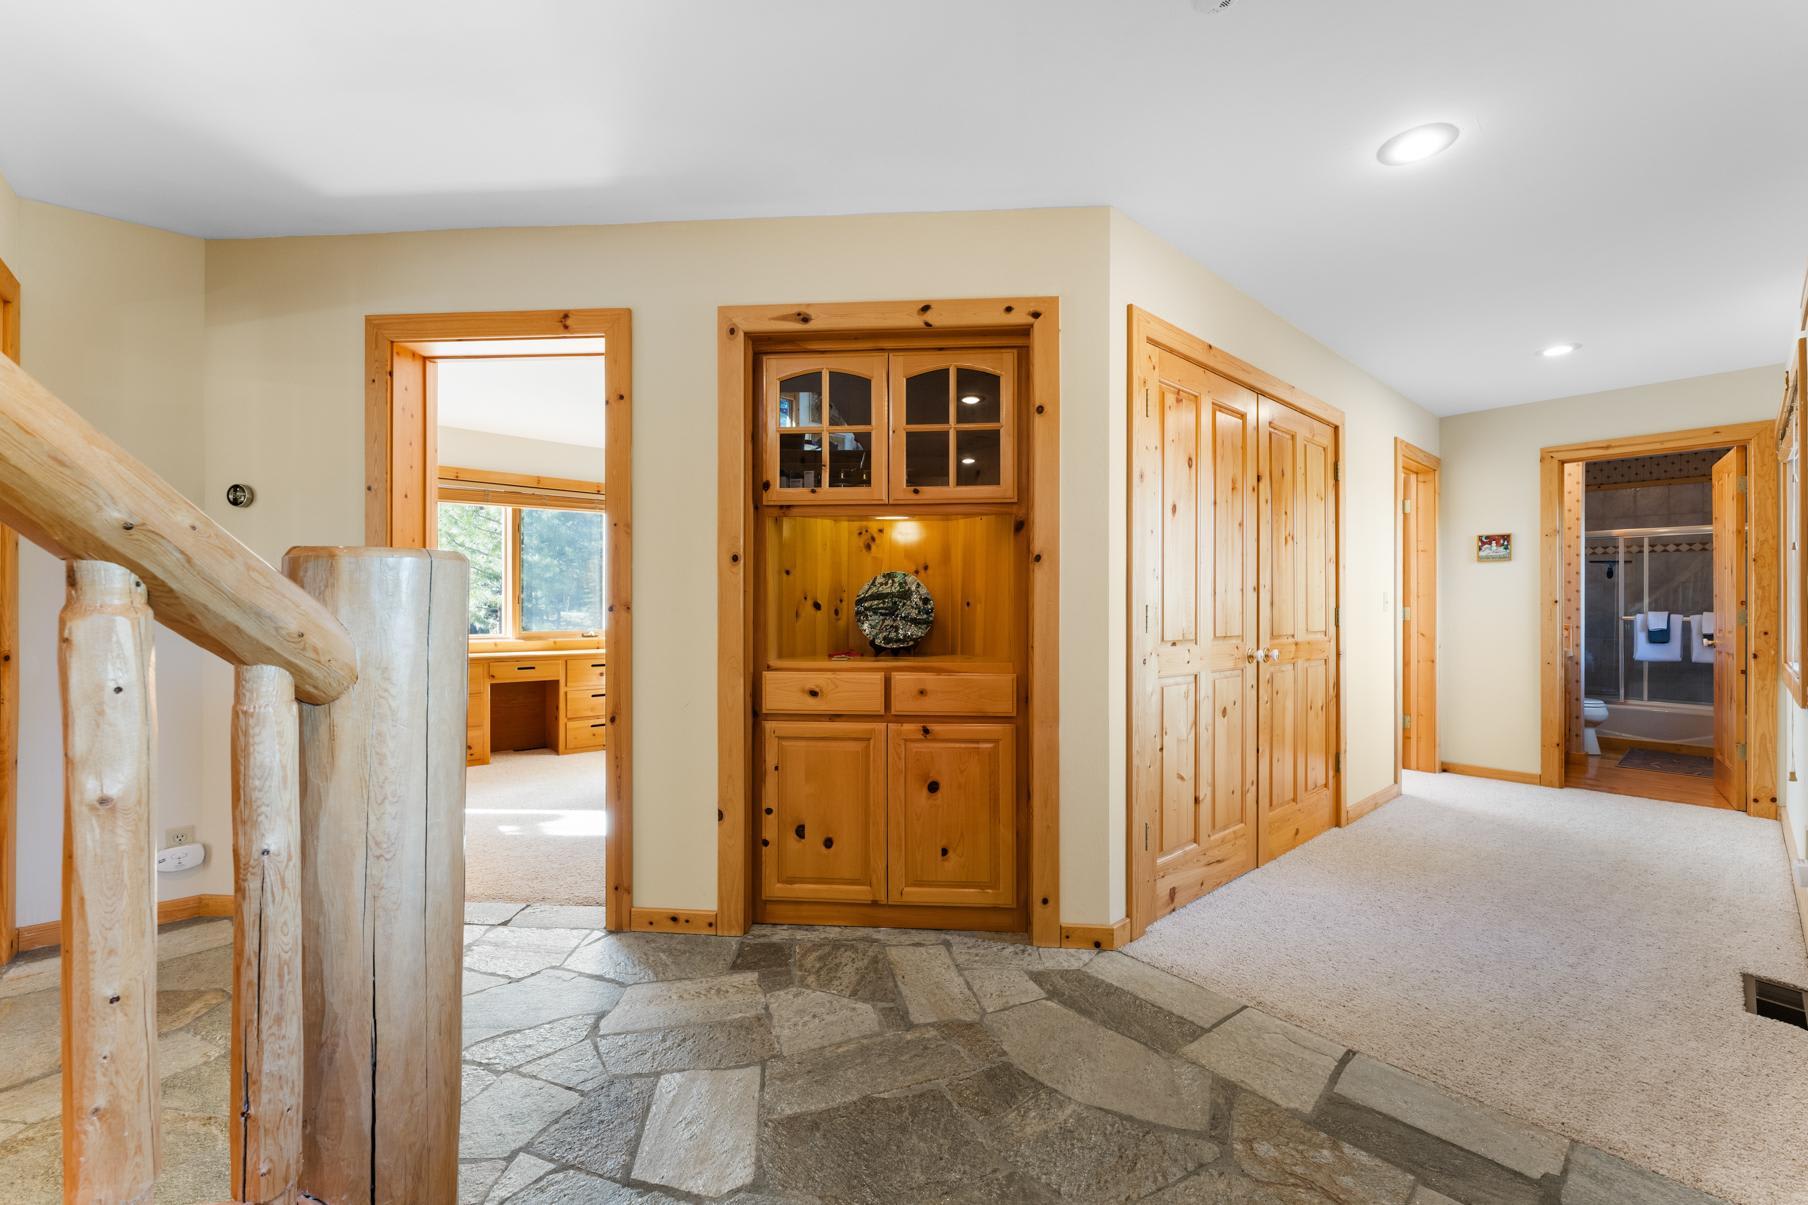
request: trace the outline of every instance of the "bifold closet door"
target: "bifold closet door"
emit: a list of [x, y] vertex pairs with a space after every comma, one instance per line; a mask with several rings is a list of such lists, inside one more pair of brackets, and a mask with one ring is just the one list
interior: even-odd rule
[[1146, 344], [1136, 352], [1149, 357], [1150, 387], [1134, 422], [1133, 511], [1133, 805], [1140, 822], [1131, 836], [1138, 918], [1155, 919], [1256, 866], [1256, 500], [1258, 395], [1175, 354]]
[[1335, 431], [1331, 425], [1267, 398], [1260, 399], [1258, 560], [1259, 734], [1259, 860], [1266, 864], [1335, 824], [1335, 755], [1337, 748], [1336, 532]]

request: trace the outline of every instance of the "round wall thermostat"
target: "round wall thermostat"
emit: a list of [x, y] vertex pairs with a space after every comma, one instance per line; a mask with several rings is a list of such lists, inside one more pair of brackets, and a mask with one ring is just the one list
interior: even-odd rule
[[255, 492], [251, 486], [241, 483], [234, 483], [227, 488], [225, 496], [228, 504], [236, 508], [245, 508], [251, 506], [255, 499]]

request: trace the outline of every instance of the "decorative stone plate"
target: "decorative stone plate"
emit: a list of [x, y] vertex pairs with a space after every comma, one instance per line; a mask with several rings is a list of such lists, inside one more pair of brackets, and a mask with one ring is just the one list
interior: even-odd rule
[[876, 575], [861, 588], [855, 599], [854, 612], [857, 624], [876, 651], [902, 652], [914, 646], [929, 632], [934, 619], [935, 609], [933, 598], [918, 578], [900, 571], [888, 571]]

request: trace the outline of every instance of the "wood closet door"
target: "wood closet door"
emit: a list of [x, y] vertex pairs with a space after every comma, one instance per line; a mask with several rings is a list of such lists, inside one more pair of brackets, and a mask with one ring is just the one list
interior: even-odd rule
[[[1715, 625], [1713, 704], [1714, 733], [1713, 770], [1715, 788], [1728, 807], [1745, 809], [1745, 764], [1738, 749], [1744, 730], [1743, 640], [1746, 632], [1739, 620], [1747, 605], [1745, 590], [1745, 448], [1734, 448], [1718, 460], [1712, 468], [1713, 586]], [[1696, 636], [1686, 623], [1682, 629], [1692, 641]]]
[[1146, 924], [1256, 866], [1256, 474], [1257, 394], [1177, 356], [1145, 343], [1149, 386], [1134, 424], [1133, 681], [1132, 747], [1134, 807], [1141, 822], [1132, 833], [1137, 918]]
[[1265, 864], [1334, 825], [1337, 736], [1336, 541], [1335, 433], [1330, 425], [1270, 399], [1261, 398], [1259, 426], [1259, 646], [1268, 652], [1259, 667], [1259, 859]]

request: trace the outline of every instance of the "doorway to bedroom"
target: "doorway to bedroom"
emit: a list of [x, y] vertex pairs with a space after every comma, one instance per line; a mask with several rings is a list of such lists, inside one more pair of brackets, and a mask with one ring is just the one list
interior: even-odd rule
[[371, 429], [385, 440], [381, 464], [373, 435], [368, 533], [401, 545], [418, 528], [420, 544], [461, 553], [470, 564], [464, 870], [467, 921], [553, 929], [579, 940], [582, 931], [630, 927], [628, 876], [628, 546], [627, 313], [621, 310], [371, 317]]

